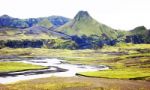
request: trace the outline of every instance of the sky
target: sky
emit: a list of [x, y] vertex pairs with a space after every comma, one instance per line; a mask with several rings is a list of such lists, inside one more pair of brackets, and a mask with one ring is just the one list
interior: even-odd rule
[[0, 0], [0, 15], [2, 15], [6, 14], [13, 17], [22, 18], [24, 19], [25, 18], [42, 17], [54, 15], [64, 16], [69, 18], [73, 18], [76, 14], [79, 10], [88, 11], [91, 16], [99, 22], [107, 25], [113, 28], [118, 29], [126, 30], [130, 30], [138, 26], [142, 26], [143, 25], [147, 27], [148, 28], [150, 28], [150, 0]]

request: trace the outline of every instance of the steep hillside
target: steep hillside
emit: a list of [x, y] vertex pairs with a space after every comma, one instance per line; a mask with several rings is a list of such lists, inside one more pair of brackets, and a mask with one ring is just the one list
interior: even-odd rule
[[76, 46], [75, 42], [70, 39], [70, 36], [53, 31], [48, 30], [46, 27], [38, 26], [31, 26], [33, 27], [23, 29], [13, 28], [0, 28], [0, 49], [3, 48], [7, 47], [12, 48], [53, 48], [74, 49], [76, 48]]
[[22, 29], [16, 28], [0, 28], [0, 40], [21, 40], [25, 39], [32, 40], [36, 39], [34, 40], [39, 39], [58, 39], [56, 38], [70, 39], [70, 36], [64, 34], [49, 30], [48, 28], [42, 26], [38, 26], [37, 25], [33, 26], [29, 28]]
[[133, 29], [134, 30], [129, 31], [129, 35], [136, 35], [145, 34], [146, 31], [147, 33], [147, 28], [144, 26], [139, 26]]
[[150, 30], [146, 29], [144, 26], [140, 26], [138, 27], [137, 27], [130, 31], [128, 33], [126, 36], [126, 42], [139, 43], [150, 43]]
[[77, 15], [74, 18], [74, 19], [60, 27], [55, 30], [66, 34], [74, 36], [73, 35], [81, 36], [84, 35], [89, 36], [94, 35], [101, 36], [107, 38], [115, 39], [120, 35], [123, 33], [120, 31], [118, 31], [107, 26], [98, 22], [89, 15], [87, 11], [79, 11]]

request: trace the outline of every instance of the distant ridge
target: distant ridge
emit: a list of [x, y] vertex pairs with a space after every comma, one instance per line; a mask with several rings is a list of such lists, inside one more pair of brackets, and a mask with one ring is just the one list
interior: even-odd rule
[[[70, 22], [70, 19], [65, 17], [59, 16], [52, 16], [48, 17], [34, 18], [24, 19], [14, 18], [7, 15], [3, 15], [1, 16], [0, 17], [0, 27], [4, 27], [19, 28], [25, 28], [32, 27], [32, 26], [37, 24], [41, 22], [43, 23], [40, 24], [44, 24], [47, 25], [51, 23], [54, 27], [58, 27], [68, 22], [69, 20]], [[43, 20], [48, 20], [45, 22], [46, 21], [43, 22]]]
[[2, 42], [0, 42], [1, 46], [0, 47], [3, 47], [8, 41], [8, 46], [21, 47], [15, 45], [17, 39], [18, 45], [22, 44], [24, 46], [28, 45], [30, 47], [35, 44], [34, 40], [40, 43], [45, 43], [46, 47], [55, 48], [66, 48], [83, 49], [92, 48], [96, 49], [101, 47], [105, 45], [114, 45], [119, 42], [130, 43], [140, 44], [141, 43], [150, 43], [150, 30], [146, 28], [143, 26], [139, 26], [129, 31], [117, 30], [110, 27], [97, 21], [93, 18], [90, 15], [87, 11], [79, 11], [75, 16], [73, 19], [66, 18], [66, 17], [59, 16], [55, 16], [36, 18], [23, 19], [15, 18], [11, 17], [7, 15], [0, 16], [0, 40], [2, 40]]

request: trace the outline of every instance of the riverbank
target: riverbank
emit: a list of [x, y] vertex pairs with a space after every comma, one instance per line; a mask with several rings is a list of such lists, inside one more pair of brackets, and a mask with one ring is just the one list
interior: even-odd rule
[[125, 80], [111, 79], [97, 78], [79, 77], [51, 77], [47, 78], [43, 78], [31, 80], [19, 82], [17, 83], [4, 85], [0, 85], [0, 89], [3, 90], [149, 90], [150, 88], [150, 82], [146, 81], [136, 80]]
[[[1, 72], [0, 75], [0, 83], [6, 84], [11, 83], [12, 83], [22, 80], [27, 80], [41, 78], [54, 76], [61, 77], [72, 77], [76, 75], [76, 73], [81, 72], [94, 71], [103, 70], [110, 69], [107, 66], [103, 65], [94, 66], [90, 65], [86, 65], [80, 64], [82, 65], [74, 64], [67, 63], [63, 60], [57, 59], [30, 59], [28, 60], [21, 60], [17, 62], [10, 61], [12, 62], [10, 63], [18, 63], [18, 62], [22, 64], [33, 65], [38, 66], [47, 67], [46, 69], [34, 70], [25, 70], [21, 71]], [[3, 63], [5, 63], [4, 60]], [[6, 64], [5, 66], [7, 66]], [[28, 68], [30, 68], [29, 66]]]
[[9, 73], [18, 72], [31, 70], [35, 70], [48, 69], [48, 67], [37, 65], [30, 64], [19, 62], [14, 62], [10, 61], [6, 62], [7, 61], [3, 62], [5, 61], [1, 62], [0, 60], [0, 76], [4, 76]]
[[[145, 80], [149, 80], [150, 74], [150, 44], [119, 44], [115, 46], [106, 46], [101, 49], [95, 50], [79, 50], [53, 49], [35, 48], [24, 48], [12, 49], [10, 48], [0, 49], [0, 55], [2, 56], [1, 58], [5, 57], [6, 58], [0, 60], [17, 60], [13, 58], [10, 57], [16, 57], [18, 60], [24, 58], [28, 60], [29, 59], [33, 59], [52, 58], [56, 58], [64, 60], [67, 60], [65, 61], [72, 64], [76, 64], [97, 65], [105, 65], [111, 68], [113, 72], [115, 72], [117, 73], [112, 73], [112, 77], [108, 76], [110, 72], [111, 71], [104, 71], [103, 76], [105, 76], [105, 78], [122, 78], [125, 76], [121, 77], [122, 75], [119, 74], [128, 73], [125, 77], [128, 79], [132, 78], [132, 77], [140, 79], [144, 79], [143, 78], [144, 75], [146, 77]], [[101, 71], [99, 72], [95, 72], [94, 75], [92, 71], [90, 75], [89, 74], [86, 76], [101, 77]], [[134, 71], [138, 71], [138, 73], [133, 73]], [[117, 71], [122, 70], [122, 72], [118, 72], [118, 73], [117, 72]], [[142, 78], [138, 78], [141, 77], [143, 77]]]
[[[75, 77], [74, 79], [74, 76], [64, 78], [64, 77], [58, 78], [60, 77], [54, 77], [46, 78], [38, 77], [42, 79], [37, 79], [29, 81], [24, 81], [17, 83], [7, 85], [3, 85], [0, 87], [6, 87], [10, 90], [19, 90], [23, 87], [27, 90], [31, 87], [31, 90], [80, 90], [149, 90], [150, 70], [150, 44], [121, 44], [123, 45], [110, 46], [106, 46], [101, 49], [95, 50], [72, 50], [50, 49], [39, 48], [31, 49], [33, 48], [29, 48], [9, 49], [11, 48], [0, 49], [0, 55], [2, 56], [6, 56], [8, 57], [0, 60], [4, 61], [15, 60], [14, 58], [10, 58], [9, 56], [17, 57], [19, 61], [21, 58], [25, 58], [27, 60], [31, 59], [52, 58], [62, 59], [65, 60], [65, 63], [69, 63], [77, 65], [89, 65], [93, 66], [100, 65], [104, 65], [108, 66], [112, 70], [100, 71], [95, 71], [80, 72], [91, 77]], [[127, 79], [131, 79], [133, 77], [137, 80], [124, 80], [123, 76]], [[146, 78], [137, 78], [142, 76], [146, 74]], [[31, 82], [38, 82], [37, 84], [33, 85], [32, 86]], [[118, 78], [116, 79], [105, 79], [107, 78]], [[61, 77], [63, 74], [58, 73]], [[70, 68], [73, 66], [67, 66]], [[94, 78], [95, 76], [100, 78]], [[101, 76], [106, 76], [102, 78]], [[94, 86], [98, 84], [100, 85], [96, 86]], [[60, 83], [56, 82], [61, 82], [61, 85]], [[7, 90], [6, 88], [3, 90]]]

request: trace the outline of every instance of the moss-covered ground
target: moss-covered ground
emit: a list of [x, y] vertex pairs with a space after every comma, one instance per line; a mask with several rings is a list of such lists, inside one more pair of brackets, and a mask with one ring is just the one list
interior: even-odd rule
[[0, 62], [0, 73], [4, 72], [8, 72], [19, 71], [28, 70], [32, 70], [43, 69], [47, 67], [42, 66], [29, 64], [20, 62]]
[[[83, 75], [88, 77], [84, 78], [86, 77], [73, 78], [75, 77], [69, 78], [59, 78], [55, 77], [55, 78], [52, 77], [43, 79], [39, 79], [30, 81], [20, 82], [13, 84], [5, 85], [1, 85], [2, 90], [55, 90], [149, 90], [150, 88], [150, 81], [149, 83], [150, 77], [150, 44], [127, 44], [121, 43], [114, 46], [106, 46], [101, 49], [95, 50], [74, 50], [58, 49], [32, 48], [23, 48], [25, 49], [20, 48], [16, 49], [6, 48], [0, 49], [0, 55], [3, 56], [16, 56], [20, 58], [32, 58], [39, 57], [56, 58], [60, 58], [65, 60], [70, 63], [79, 64], [83, 64], [100, 65], [102, 64], [110, 66], [110, 70], [103, 71], [89, 72], [82, 72], [77, 74]], [[15, 59], [10, 59], [13, 60]], [[33, 83], [35, 84], [30, 84]]]

